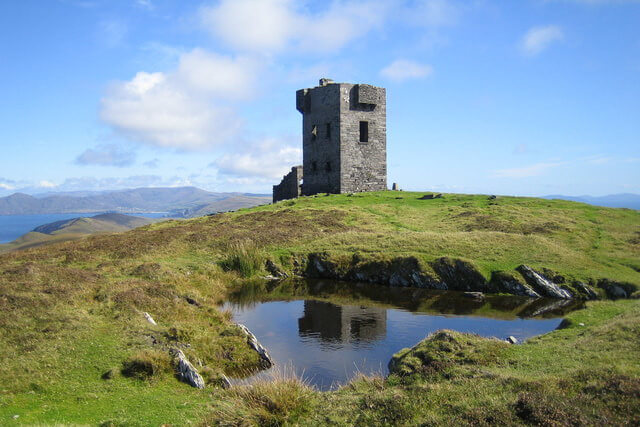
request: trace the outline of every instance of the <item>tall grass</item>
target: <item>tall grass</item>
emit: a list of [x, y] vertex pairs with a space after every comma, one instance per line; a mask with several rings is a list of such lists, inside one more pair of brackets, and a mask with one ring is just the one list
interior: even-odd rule
[[235, 271], [243, 277], [246, 278], [253, 276], [261, 270], [265, 260], [265, 254], [253, 244], [249, 241], [239, 241], [231, 244], [228, 250], [226, 257], [220, 261], [221, 268], [226, 271]]

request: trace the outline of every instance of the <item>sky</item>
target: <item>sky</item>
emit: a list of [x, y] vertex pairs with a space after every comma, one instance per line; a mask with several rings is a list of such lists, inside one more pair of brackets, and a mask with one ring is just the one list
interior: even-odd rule
[[19, 191], [34, 194], [47, 192], [193, 185], [210, 191], [267, 193], [293, 165], [301, 164], [301, 116], [295, 108], [295, 90], [316, 86], [320, 78], [386, 87], [388, 182], [407, 190], [519, 195], [640, 193], [640, 0], [201, 0], [5, 0], [0, 5], [0, 197]]

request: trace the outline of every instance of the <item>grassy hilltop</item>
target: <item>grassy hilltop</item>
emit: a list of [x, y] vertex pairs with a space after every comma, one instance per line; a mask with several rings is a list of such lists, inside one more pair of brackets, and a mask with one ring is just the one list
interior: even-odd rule
[[[444, 194], [443, 199], [419, 200], [424, 193], [382, 192], [363, 194], [307, 197], [215, 216], [153, 224], [124, 233], [92, 236], [81, 240], [0, 255], [0, 422], [158, 425], [163, 423], [296, 424], [362, 424], [538, 423], [573, 424], [640, 421], [640, 365], [640, 301], [634, 300], [589, 302], [587, 309], [570, 314], [565, 328], [516, 347], [455, 333], [437, 336], [398, 356], [397, 371], [387, 379], [360, 379], [336, 392], [320, 394], [292, 380], [227, 391], [211, 386], [199, 391], [175, 380], [166, 349], [181, 345], [189, 360], [201, 362], [203, 375], [214, 383], [221, 373], [230, 374], [254, 367], [259, 361], [225, 313], [215, 306], [246, 276], [265, 275], [264, 263], [268, 258], [289, 272], [307, 253], [322, 252], [338, 260], [357, 254], [362, 258], [380, 259], [413, 256], [427, 269], [432, 261], [443, 256], [470, 261], [487, 280], [494, 271], [511, 271], [520, 264], [549, 269], [568, 278], [595, 284], [600, 279], [622, 282], [636, 290], [640, 285], [640, 211], [602, 208], [567, 201]], [[144, 320], [142, 313], [149, 312], [159, 324], [154, 326]]]

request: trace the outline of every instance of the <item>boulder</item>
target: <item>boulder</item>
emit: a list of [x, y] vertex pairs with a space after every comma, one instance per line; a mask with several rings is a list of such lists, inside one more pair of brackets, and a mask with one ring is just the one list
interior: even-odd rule
[[525, 265], [521, 265], [515, 269], [523, 276], [528, 285], [529, 285], [540, 295], [553, 298], [566, 299], [571, 299], [572, 297], [571, 293], [565, 289], [561, 288], [556, 284], [531, 268]]
[[143, 312], [143, 315], [148, 322], [153, 325], [157, 325], [157, 324], [150, 314], [146, 312]]
[[181, 350], [175, 348], [170, 350], [170, 353], [173, 357], [177, 375], [180, 380], [196, 388], [201, 389], [205, 388], [205, 383], [202, 377], [194, 366], [190, 363]]
[[518, 343], [518, 339], [513, 336], [510, 336], [505, 340], [511, 344], [516, 344]]

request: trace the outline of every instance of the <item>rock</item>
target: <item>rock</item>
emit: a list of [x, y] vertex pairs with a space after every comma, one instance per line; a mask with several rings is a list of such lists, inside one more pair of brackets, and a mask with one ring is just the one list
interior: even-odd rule
[[500, 271], [492, 273], [490, 284], [493, 292], [504, 293], [521, 296], [526, 296], [536, 298], [540, 298], [540, 295], [534, 290], [520, 279], [520, 280], [510, 272], [503, 272]]
[[446, 257], [442, 257], [433, 262], [432, 266], [435, 272], [440, 276], [441, 280], [447, 284], [448, 289], [452, 290], [469, 291], [484, 291], [488, 290], [487, 282], [484, 277], [471, 263], [457, 259], [453, 259]]
[[587, 300], [594, 300], [598, 298], [598, 296], [595, 291], [588, 286], [582, 282], [578, 281], [577, 281], [573, 283], [574, 287], [582, 294], [584, 295]]
[[221, 374], [220, 377], [220, 384], [223, 389], [227, 389], [231, 388], [232, 385], [230, 380], [229, 379], [225, 374]]
[[200, 307], [201, 305], [197, 300], [191, 297], [187, 296], [184, 297], [184, 298], [187, 303], [191, 305], [193, 305], [197, 307]]
[[274, 262], [268, 259], [265, 264], [265, 269], [269, 272], [271, 276], [275, 277], [277, 279], [283, 279], [288, 277], [288, 274], [277, 266]]
[[170, 350], [170, 353], [174, 358], [178, 378], [182, 381], [198, 389], [203, 389], [205, 386], [204, 380], [197, 370], [187, 359], [182, 351], [174, 348]]
[[514, 337], [514, 336], [510, 336], [505, 340], [508, 342], [512, 344], [517, 344], [518, 342], [517, 338]]
[[485, 295], [481, 292], [463, 292], [463, 297], [473, 299], [479, 300], [483, 300], [485, 299]]
[[567, 290], [563, 289], [531, 268], [525, 265], [521, 265], [515, 269], [521, 273], [526, 282], [538, 293], [543, 296], [554, 298], [567, 299], [571, 299], [572, 295]]
[[114, 371], [113, 369], [109, 369], [109, 370], [105, 372], [101, 375], [101, 379], [105, 380], [109, 380], [113, 378], [114, 376]]
[[621, 287], [616, 285], [610, 285], [606, 290], [608, 296], [613, 299], [626, 298], [627, 294], [625, 290]]
[[157, 325], [157, 324], [154, 320], [149, 313], [145, 312], [143, 312], [143, 315], [147, 321], [153, 325]]
[[434, 198], [434, 195], [432, 194], [426, 194], [424, 195], [417, 200], [430, 200]]
[[490, 195], [488, 198], [488, 200], [494, 200], [498, 197], [494, 195]]
[[585, 326], [585, 324], [581, 322], [577, 324], [580, 326]]
[[257, 352], [261, 359], [261, 363], [263, 367], [268, 368], [274, 365], [272, 359], [265, 348], [260, 344], [255, 336], [246, 326], [241, 324], [236, 324], [240, 329], [247, 337], [247, 343]]

